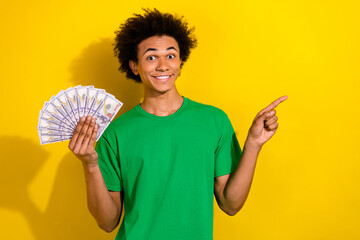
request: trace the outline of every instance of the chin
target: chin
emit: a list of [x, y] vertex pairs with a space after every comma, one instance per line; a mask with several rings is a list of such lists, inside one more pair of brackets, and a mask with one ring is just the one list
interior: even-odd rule
[[166, 93], [172, 91], [172, 90], [175, 86], [173, 85], [171, 86], [158, 86], [153, 88], [153, 90], [154, 90], [159, 93]]
[[152, 88], [157, 91], [160, 92], [166, 92], [171, 91], [174, 87], [175, 89], [175, 85], [174, 82], [167, 82], [169, 83], [164, 84], [166, 83], [159, 83], [161, 84], [157, 83], [153, 84]]
[[160, 88], [154, 90], [159, 93], [164, 94], [170, 91], [171, 89], [166, 88], [168, 89], [161, 89], [163, 88], [158, 89]]

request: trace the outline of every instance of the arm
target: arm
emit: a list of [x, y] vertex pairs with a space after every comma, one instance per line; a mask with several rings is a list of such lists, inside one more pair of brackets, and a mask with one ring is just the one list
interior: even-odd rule
[[118, 224], [120, 219], [122, 208], [123, 196], [123, 192], [114, 191], [116, 192], [108, 191], [98, 165], [96, 166], [84, 166], [84, 170], [86, 183], [87, 193], [87, 201], [88, 209], [95, 219], [99, 227], [105, 231], [110, 232], [114, 230]]
[[226, 213], [231, 216], [235, 215], [243, 206], [247, 198], [251, 185], [255, 169], [257, 159], [260, 149], [257, 148], [245, 142], [243, 153], [240, 159], [239, 164], [236, 169], [234, 173], [221, 176], [215, 178], [215, 196], [218, 204], [221, 209]]
[[287, 96], [283, 96], [272, 103], [257, 114], [250, 129], [244, 145], [244, 149], [238, 165], [234, 173], [215, 178], [214, 189], [217, 202], [220, 208], [229, 215], [233, 216], [242, 208], [247, 198], [251, 185], [255, 169], [257, 159], [263, 144], [269, 140], [275, 133], [278, 127], [277, 118], [274, 108], [283, 101], [287, 99]]
[[92, 214], [100, 228], [101, 228], [107, 232], [111, 232], [118, 224], [120, 219], [122, 208], [122, 201], [123, 197], [122, 192], [109, 192], [106, 186], [98, 164], [98, 156], [95, 150], [94, 145], [97, 133], [98, 127], [95, 123], [95, 118], [88, 116], [85, 121], [85, 116], [81, 119], [76, 127], [72, 138], [69, 144], [69, 148], [75, 155], [75, 156], [81, 160], [84, 170], [87, 192], [87, 202], [90, 213]]

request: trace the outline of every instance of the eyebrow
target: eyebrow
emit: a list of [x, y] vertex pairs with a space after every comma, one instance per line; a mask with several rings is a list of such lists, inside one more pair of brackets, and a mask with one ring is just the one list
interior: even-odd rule
[[[148, 48], [144, 53], [143, 55], [145, 55], [146, 52], [151, 51], [156, 51], [159, 49], [152, 48]], [[176, 48], [172, 46], [172, 47], [167, 48], [166, 50], [174, 49], [174, 50], [178, 52]]]

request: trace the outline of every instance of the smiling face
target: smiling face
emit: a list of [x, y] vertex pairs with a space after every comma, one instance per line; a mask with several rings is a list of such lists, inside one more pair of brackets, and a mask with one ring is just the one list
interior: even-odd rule
[[138, 62], [130, 61], [129, 64], [135, 75], [139, 75], [143, 83], [146, 95], [151, 94], [158, 93], [162, 94], [171, 91], [176, 91], [175, 82], [180, 73], [180, 68], [181, 62], [179, 48], [177, 41], [173, 37], [165, 36], [153, 36], [142, 41], [138, 46]]

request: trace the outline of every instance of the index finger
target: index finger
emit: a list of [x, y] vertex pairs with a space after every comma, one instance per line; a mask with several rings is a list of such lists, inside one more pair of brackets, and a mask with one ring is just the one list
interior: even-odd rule
[[85, 122], [85, 117], [83, 116], [78, 123], [75, 129], [72, 137], [69, 143], [69, 148], [72, 149], [73, 149], [74, 146], [78, 138], [80, 131], [82, 128]]
[[257, 118], [265, 112], [269, 111], [274, 108], [282, 102], [286, 100], [289, 97], [285, 95], [286, 96], [283, 96], [277, 99], [265, 108], [258, 113], [255, 118], [255, 119]]
[[274, 108], [282, 102], [286, 100], [288, 97], [289, 96], [284, 95], [286, 96], [283, 96], [277, 99], [265, 108], [264, 111], [268, 111]]

